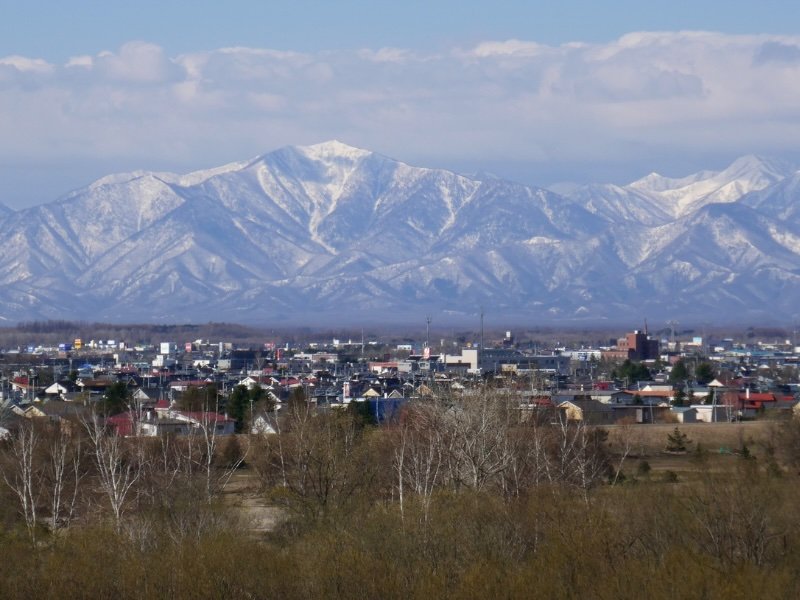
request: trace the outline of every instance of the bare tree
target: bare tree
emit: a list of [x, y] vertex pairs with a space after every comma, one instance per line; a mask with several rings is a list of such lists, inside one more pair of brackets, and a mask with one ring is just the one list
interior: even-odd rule
[[608, 456], [605, 447], [605, 442], [607, 438], [607, 431], [601, 428], [588, 426], [584, 421], [579, 421], [574, 426], [574, 436], [577, 441], [573, 458], [575, 469], [575, 482], [584, 494], [584, 500], [588, 503], [588, 491], [609, 472]]
[[419, 402], [410, 406], [396, 428], [393, 443], [393, 473], [402, 513], [409, 494], [421, 499], [424, 513], [429, 509], [433, 492], [440, 486], [450, 486], [456, 491], [463, 487], [478, 491], [497, 489], [508, 495], [518, 496], [532, 486], [548, 481], [555, 487], [565, 485], [577, 487], [588, 501], [588, 490], [608, 473], [608, 458], [605, 448], [605, 431], [582, 422], [572, 423], [561, 417], [551, 424], [542, 414], [524, 414], [513, 397], [483, 390], [475, 395], [438, 401]]
[[12, 437], [11, 446], [11, 464], [3, 472], [3, 477], [6, 483], [18, 498], [21, 512], [33, 544], [36, 540], [37, 512], [40, 492], [41, 473], [34, 459], [40, 444], [40, 437], [33, 423], [23, 423]]
[[100, 423], [97, 415], [93, 415], [91, 419], [83, 422], [92, 444], [92, 451], [98, 470], [99, 482], [102, 490], [108, 498], [114, 519], [116, 527], [120, 528], [127, 497], [133, 487], [142, 475], [144, 466], [141, 453], [132, 453], [126, 446], [124, 437], [114, 432], [107, 431]]
[[482, 490], [508, 467], [511, 461], [509, 435], [514, 416], [507, 397], [482, 390], [478, 395], [464, 398], [453, 413], [451, 422], [453, 427], [454, 449], [459, 467], [459, 481], [476, 490]]
[[549, 438], [544, 450], [544, 463], [546, 475], [550, 483], [574, 486], [582, 490], [585, 502], [589, 501], [588, 492], [608, 471], [609, 467], [605, 443], [608, 434], [604, 429], [588, 425], [584, 420], [571, 421], [563, 414], [558, 414], [556, 421], [548, 429]]
[[[4, 399], [0, 401], [0, 428], [4, 429], [10, 418], [13, 413], [12, 406], [10, 400]], [[0, 439], [2, 439], [1, 435]]]
[[397, 480], [397, 485], [401, 514], [403, 516], [406, 486], [422, 501], [423, 517], [427, 522], [433, 493], [441, 479], [441, 472], [444, 462], [444, 452], [447, 447], [443, 415], [438, 406], [431, 404], [417, 404], [407, 410], [396, 430], [393, 458], [393, 464]]
[[362, 443], [362, 430], [355, 415], [347, 411], [317, 412], [305, 402], [299, 401], [288, 405], [283, 428], [280, 433], [262, 438], [265, 456], [259, 459], [257, 468], [265, 483], [287, 507], [300, 513], [310, 520], [319, 518], [334, 510], [345, 507], [359, 489], [370, 484], [374, 477], [375, 465], [370, 461], [371, 457]]
[[233, 474], [241, 465], [249, 452], [249, 437], [243, 452], [228, 464], [221, 465], [216, 463], [220, 441], [220, 429], [225, 418], [217, 412], [217, 404], [215, 399], [213, 412], [206, 396], [203, 408], [194, 425], [190, 427], [190, 432], [187, 438], [185, 461], [190, 472], [196, 467], [203, 473], [206, 503], [211, 503], [229, 481]]
[[[57, 424], [52, 430], [46, 445], [46, 471], [49, 482], [50, 512], [50, 525], [53, 530], [58, 529], [63, 521], [64, 525], [68, 526], [73, 517], [79, 493], [80, 483], [85, 473], [81, 469], [82, 452], [80, 436], [71, 437], [64, 426]], [[72, 488], [71, 496], [68, 489], [71, 484]]]
[[786, 512], [785, 488], [781, 488], [761, 474], [756, 465], [745, 463], [734, 476], [723, 477], [716, 474], [706, 474], [701, 485], [690, 487], [683, 502], [692, 518], [694, 527], [690, 535], [691, 540], [704, 552], [729, 565], [748, 563], [755, 565], [763, 565], [772, 557], [784, 555], [790, 551], [785, 542], [786, 531], [791, 529], [794, 517]]
[[536, 413], [527, 416], [527, 421], [509, 431], [509, 462], [508, 467], [502, 474], [501, 484], [504, 494], [511, 496], [519, 496], [527, 489], [537, 486], [546, 479], [547, 473], [546, 464], [547, 460], [546, 445], [546, 429], [540, 422], [540, 415]]

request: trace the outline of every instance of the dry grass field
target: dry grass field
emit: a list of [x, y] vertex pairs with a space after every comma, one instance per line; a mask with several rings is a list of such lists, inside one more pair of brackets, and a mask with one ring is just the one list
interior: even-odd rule
[[748, 421], [735, 423], [646, 424], [642, 425], [615, 425], [606, 427], [609, 433], [608, 442], [614, 453], [624, 446], [627, 438], [639, 454], [657, 455], [665, 449], [667, 438], [676, 428], [687, 435], [691, 441], [688, 449], [693, 450], [698, 443], [709, 452], [718, 452], [720, 448], [732, 450], [740, 450], [743, 443], [752, 447], [769, 441], [774, 434], [773, 430], [777, 424], [771, 421]]
[[[729, 423], [656, 424], [648, 425], [617, 425], [607, 427], [609, 448], [617, 460], [628, 449], [628, 456], [623, 466], [623, 471], [629, 474], [635, 472], [639, 462], [645, 459], [652, 469], [651, 476], [657, 476], [666, 471], [673, 471], [684, 476], [695, 476], [700, 470], [696, 460], [698, 445], [704, 451], [706, 467], [715, 471], [726, 470], [736, 463], [744, 446], [756, 457], [765, 453], [767, 445], [773, 444], [777, 423], [773, 421], [750, 421], [752, 422]], [[688, 437], [687, 452], [683, 454], [666, 452], [668, 436], [674, 432], [676, 427]]]

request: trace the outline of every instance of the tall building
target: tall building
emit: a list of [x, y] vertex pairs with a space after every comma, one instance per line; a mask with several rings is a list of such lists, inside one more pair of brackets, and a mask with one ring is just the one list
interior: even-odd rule
[[659, 341], [655, 339], [650, 339], [646, 332], [636, 330], [618, 339], [615, 348], [603, 353], [604, 357], [615, 359], [627, 359], [639, 361], [646, 360], [654, 360], [660, 357], [660, 348]]

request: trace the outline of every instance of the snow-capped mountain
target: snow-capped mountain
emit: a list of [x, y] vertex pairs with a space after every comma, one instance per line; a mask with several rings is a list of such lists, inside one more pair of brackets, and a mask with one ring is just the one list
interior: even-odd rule
[[470, 319], [480, 306], [513, 320], [635, 319], [641, 316], [710, 319], [777, 319], [793, 315], [800, 286], [800, 210], [796, 207], [800, 176], [781, 163], [746, 156], [720, 172], [705, 171], [677, 180], [653, 174], [626, 186], [585, 185], [564, 195], [487, 176], [465, 176], [442, 170], [419, 168], [335, 141], [304, 147], [287, 147], [253, 159], [187, 175], [140, 172], [107, 176], [52, 203], [0, 216], [0, 316], [10, 320], [38, 318], [77, 318], [97, 320], [304, 322], [404, 321], [437, 311]]
[[668, 178], [654, 172], [625, 186], [606, 184], [592, 184], [576, 187], [564, 193], [565, 196], [580, 203], [592, 212], [612, 221], [632, 221], [647, 225], [664, 224], [691, 214], [708, 204], [736, 202], [746, 194], [769, 189], [792, 174], [793, 168], [781, 162], [750, 155], [738, 159], [723, 171], [703, 171], [681, 178]]
[[669, 179], [653, 173], [627, 186], [628, 189], [642, 192], [653, 198], [674, 217], [685, 216], [707, 204], [723, 202], [735, 202], [747, 193], [764, 189], [780, 181], [791, 173], [791, 168], [777, 161], [771, 161], [753, 155], [740, 158], [724, 170], [719, 172], [703, 171], [681, 179]]

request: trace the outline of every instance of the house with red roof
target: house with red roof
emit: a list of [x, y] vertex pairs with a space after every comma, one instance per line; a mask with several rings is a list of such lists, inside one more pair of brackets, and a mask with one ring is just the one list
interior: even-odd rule
[[129, 411], [108, 417], [105, 422], [116, 434], [124, 436], [156, 436], [170, 433], [180, 435], [187, 435], [191, 433], [199, 433], [205, 430], [216, 435], [233, 435], [235, 426], [235, 420], [225, 415], [209, 411], [182, 411], [170, 409], [168, 401], [164, 400], [159, 400], [154, 411], [147, 411], [140, 413]]
[[752, 392], [749, 388], [742, 392], [738, 392], [736, 396], [735, 406], [738, 417], [754, 417], [765, 411], [772, 410], [780, 410], [791, 411], [797, 403], [797, 399], [791, 395], [787, 395], [770, 392]]

